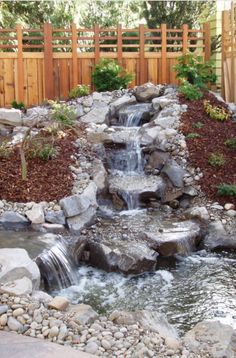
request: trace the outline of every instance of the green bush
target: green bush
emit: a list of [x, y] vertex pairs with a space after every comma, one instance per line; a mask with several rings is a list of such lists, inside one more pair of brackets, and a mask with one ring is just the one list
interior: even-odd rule
[[22, 102], [17, 102], [15, 99], [11, 104], [13, 108], [22, 110], [26, 110], [25, 104]]
[[204, 103], [204, 107], [205, 111], [210, 117], [211, 118], [222, 122], [227, 120], [230, 116], [230, 115], [223, 107], [219, 107], [211, 105], [210, 102], [210, 101], [205, 100]]
[[191, 100], [196, 100], [200, 99], [203, 95], [203, 94], [196, 85], [191, 84], [187, 81], [183, 81], [179, 88], [180, 93], [182, 93], [186, 99]]
[[97, 65], [96, 65], [94, 70], [92, 74], [92, 80], [98, 92], [107, 91], [118, 90], [123, 88], [127, 88], [127, 85], [133, 80], [133, 74], [129, 73], [118, 64], [115, 60], [109, 59], [101, 59]]
[[234, 138], [227, 139], [224, 143], [226, 146], [232, 149], [236, 149], [236, 137], [232, 137]]
[[185, 137], [188, 139], [193, 139], [202, 137], [199, 135], [201, 134], [195, 133], [188, 133]]
[[51, 159], [55, 158], [58, 153], [57, 149], [55, 148], [53, 143], [48, 139], [42, 138], [38, 138], [36, 139], [28, 139], [27, 143], [25, 143], [25, 150], [26, 156], [28, 159], [32, 159], [39, 158], [42, 160], [47, 161]]
[[52, 119], [60, 123], [62, 127], [72, 127], [75, 123], [76, 117], [77, 119], [77, 114], [75, 108], [65, 105], [67, 104], [62, 104], [54, 102], [51, 102], [52, 108]]
[[210, 165], [211, 165], [215, 167], [220, 167], [224, 165], [226, 161], [223, 154], [219, 153], [213, 153], [211, 154], [210, 155], [208, 161]]
[[0, 159], [8, 159], [12, 153], [12, 150], [9, 146], [7, 141], [3, 141], [0, 145]]
[[85, 85], [78, 85], [72, 89], [69, 93], [69, 98], [73, 99], [76, 98], [85, 96], [89, 95], [89, 86]]
[[200, 129], [205, 125], [203, 123], [199, 121], [200, 122], [193, 123], [192, 126], [194, 128]]
[[236, 196], [236, 185], [234, 184], [223, 184], [225, 183], [218, 185], [217, 187], [218, 191], [217, 194], [223, 196]]

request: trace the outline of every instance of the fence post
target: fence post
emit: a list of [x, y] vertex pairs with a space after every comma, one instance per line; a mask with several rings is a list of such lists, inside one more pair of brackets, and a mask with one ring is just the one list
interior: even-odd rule
[[188, 49], [188, 26], [189, 25], [185, 24], [182, 26], [183, 30], [183, 35], [182, 39], [183, 43], [183, 47], [182, 50], [183, 54], [186, 54]]
[[233, 102], [236, 100], [235, 95], [235, 79], [236, 77], [235, 72], [234, 53], [234, 45], [235, 35], [235, 31], [234, 20], [235, 22], [234, 15], [234, 4], [232, 1], [231, 5], [230, 16], [231, 29], [230, 27], [231, 33], [230, 43], [231, 45], [231, 84], [232, 82], [231, 89], [231, 96], [230, 101]]
[[45, 23], [44, 26], [44, 63], [45, 93], [45, 98], [48, 99], [53, 99], [54, 97], [53, 72], [53, 58], [52, 37], [52, 25], [49, 23]]
[[138, 84], [142, 85], [145, 81], [145, 37], [144, 28], [144, 24], [140, 24], [139, 27], [139, 53], [140, 67], [139, 65], [140, 77], [139, 79], [140, 83]]
[[162, 75], [162, 82], [163, 84], [166, 83], [167, 79], [167, 25], [165, 24], [161, 24], [161, 57], [162, 55], [161, 60], [162, 69], [161, 67]]
[[210, 26], [210, 22], [206, 22], [208, 23], [204, 23], [203, 27], [204, 31], [204, 35], [205, 53], [205, 61], [206, 61], [210, 60], [211, 54], [211, 43]]
[[100, 54], [99, 37], [100, 35], [99, 29], [99, 26], [100, 25], [96, 24], [94, 26], [94, 38], [95, 54], [95, 64], [97, 64], [99, 62]]
[[75, 23], [72, 23], [71, 27], [72, 35], [72, 86], [75, 87], [78, 85], [78, 68], [77, 51], [77, 32]]
[[226, 50], [225, 45], [225, 31], [227, 19], [227, 13], [228, 12], [224, 11], [222, 13], [222, 47], [221, 66], [221, 93], [222, 97], [226, 100], [226, 93], [225, 84], [226, 76], [225, 69], [226, 65], [225, 62], [226, 58], [225, 53]]
[[122, 49], [123, 51], [122, 46], [122, 25], [120, 24], [118, 24], [117, 29], [117, 58], [119, 65], [122, 65]]
[[17, 24], [16, 26], [17, 44], [18, 53], [17, 54], [17, 69], [18, 89], [18, 96], [17, 100], [23, 102], [24, 100], [24, 73], [23, 56], [23, 52], [22, 33], [22, 29], [21, 25]]

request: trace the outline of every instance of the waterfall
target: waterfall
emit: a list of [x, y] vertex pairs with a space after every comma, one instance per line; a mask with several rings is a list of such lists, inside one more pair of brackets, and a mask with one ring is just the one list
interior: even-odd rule
[[77, 278], [72, 260], [71, 260], [68, 248], [64, 241], [60, 241], [49, 250], [45, 250], [36, 258], [36, 262], [39, 267], [42, 278], [47, 289], [52, 289], [58, 287], [61, 289], [72, 285], [77, 283]]
[[135, 111], [131, 113], [122, 113], [119, 117], [119, 125], [121, 125], [127, 127], [135, 127], [139, 126], [142, 118], [143, 113], [138, 110]]

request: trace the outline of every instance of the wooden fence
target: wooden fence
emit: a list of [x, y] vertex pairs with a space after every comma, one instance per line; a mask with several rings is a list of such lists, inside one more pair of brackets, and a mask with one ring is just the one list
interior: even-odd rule
[[142, 25], [135, 29], [123, 29], [120, 24], [115, 28], [100, 28], [96, 24], [93, 29], [77, 28], [73, 23], [69, 29], [53, 29], [51, 24], [46, 24], [40, 29], [22, 29], [20, 25], [13, 29], [0, 29], [0, 106], [10, 106], [13, 100], [22, 101], [28, 106], [41, 103], [45, 99], [66, 99], [70, 90], [78, 84], [84, 84], [91, 85], [91, 74], [95, 64], [102, 58], [116, 58], [120, 64], [129, 71], [133, 72], [135, 76], [132, 86], [142, 84], [148, 81], [155, 83], [177, 83], [173, 67], [177, 62], [177, 58], [188, 51], [195, 51], [206, 59], [210, 59], [210, 23], [205, 23], [202, 29], [189, 29], [187, 25], [183, 25], [181, 29], [170, 29], [163, 23], [160, 28], [148, 29]]
[[226, 101], [232, 102], [236, 102], [236, 4], [232, 3], [231, 10], [227, 11], [223, 11], [222, 16], [222, 94]]

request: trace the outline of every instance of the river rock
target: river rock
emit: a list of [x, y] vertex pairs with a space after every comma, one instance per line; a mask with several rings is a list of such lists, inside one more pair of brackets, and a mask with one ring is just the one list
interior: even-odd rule
[[8, 305], [0, 305], [0, 316], [8, 311], [9, 308]]
[[49, 303], [53, 298], [47, 293], [43, 291], [38, 290], [34, 290], [36, 291], [33, 291], [32, 295], [31, 295], [33, 299], [35, 299], [37, 301], [45, 303]]
[[0, 226], [3, 226], [4, 229], [21, 229], [25, 228], [30, 225], [30, 222], [27, 218], [20, 214], [13, 211], [7, 211], [3, 213], [0, 218]]
[[109, 107], [106, 103], [102, 102], [98, 102], [89, 112], [81, 117], [80, 116], [80, 120], [84, 123], [92, 123], [101, 124], [106, 122], [107, 114], [108, 116]]
[[154, 150], [150, 155], [149, 157], [148, 164], [149, 165], [153, 168], [156, 169], [162, 169], [164, 165], [168, 160], [170, 156], [170, 153], [159, 150]]
[[23, 326], [18, 320], [11, 316], [8, 319], [7, 324], [9, 328], [11, 331], [15, 331], [21, 333], [23, 330]]
[[96, 159], [93, 160], [92, 167], [92, 178], [97, 187], [98, 191], [99, 192], [100, 192], [104, 191], [107, 187], [107, 172], [101, 160], [96, 158]]
[[204, 207], [194, 207], [187, 210], [186, 210], [184, 214], [186, 218], [203, 220], [204, 221], [208, 221], [210, 218], [210, 216], [207, 209]]
[[0, 284], [0, 293], [5, 293], [18, 296], [22, 296], [33, 293], [32, 292], [32, 284], [31, 280], [27, 277], [22, 277], [24, 278], [13, 280], [15, 281], [10, 281], [6, 283], [2, 284]]
[[184, 341], [189, 350], [196, 354], [204, 353], [204, 355], [209, 354], [210, 357], [215, 358], [220, 358], [224, 357], [231, 358], [235, 357], [236, 343], [236, 332], [231, 326], [224, 324], [219, 321], [204, 321], [199, 323], [184, 336]]
[[16, 126], [21, 126], [22, 124], [21, 111], [17, 109], [12, 109], [0, 108], [0, 124], [4, 124], [15, 127]]
[[63, 210], [58, 210], [60, 211], [49, 211], [46, 213], [45, 220], [50, 223], [55, 224], [65, 225], [66, 222]]
[[177, 187], [182, 188], [184, 184], [183, 182], [183, 178], [185, 174], [185, 170], [181, 167], [179, 166], [177, 162], [172, 159], [165, 163], [165, 164], [161, 172], [165, 174], [168, 177], [175, 187]]
[[83, 228], [91, 224], [93, 221], [95, 217], [96, 213], [96, 208], [95, 208], [91, 206], [85, 211], [82, 214], [75, 216], [67, 218], [67, 223], [68, 227], [72, 232], [76, 233], [80, 232]]
[[218, 248], [232, 249], [236, 249], [236, 245], [235, 234], [227, 234], [227, 233], [221, 221], [219, 220], [220, 221], [216, 221], [209, 224], [206, 235], [205, 236], [203, 242], [203, 247], [210, 250], [214, 250]]
[[34, 204], [32, 208], [25, 213], [27, 217], [31, 222], [33, 224], [41, 224], [45, 222], [44, 212], [43, 208], [41, 204]]
[[165, 117], [158, 115], [157, 118], [154, 118], [154, 122], [155, 124], [163, 129], [168, 129], [174, 127], [178, 118], [171, 116]]
[[148, 245], [151, 248], [155, 250], [162, 256], [172, 256], [176, 254], [186, 255], [189, 254], [196, 249], [201, 239], [201, 235], [200, 226], [196, 223], [192, 221], [184, 221], [182, 222], [171, 222], [162, 228], [158, 231], [154, 233], [148, 230], [148, 229], [144, 232], [142, 237]]
[[120, 272], [126, 274], [137, 274], [145, 272], [154, 270], [156, 266], [156, 262], [158, 254], [144, 243], [136, 241], [112, 240], [105, 239], [103, 242], [88, 241], [89, 260], [88, 263], [96, 267], [104, 270], [108, 272]]
[[24, 277], [28, 277], [32, 282], [33, 288], [37, 289], [39, 287], [40, 277], [40, 273], [38, 267], [35, 262], [30, 259], [26, 250], [18, 248], [12, 249], [0, 249], [0, 265], [1, 269], [0, 274], [0, 283], [4, 284], [10, 281], [18, 280]]
[[153, 85], [153, 84], [149, 82], [145, 84], [137, 87], [136, 87], [134, 91], [134, 94], [138, 102], [146, 102], [150, 101], [154, 98], [159, 96], [163, 88], [163, 86], [161, 85]]
[[66, 310], [66, 309], [69, 305], [69, 300], [67, 298], [60, 296], [56, 296], [48, 303], [48, 307], [54, 309], [62, 311]]
[[98, 316], [97, 312], [94, 311], [91, 306], [84, 304], [79, 304], [75, 305], [72, 305], [70, 306], [68, 311], [70, 315], [73, 315], [73, 321], [77, 323], [77, 324], [84, 325], [91, 323], [93, 323], [98, 317]]

